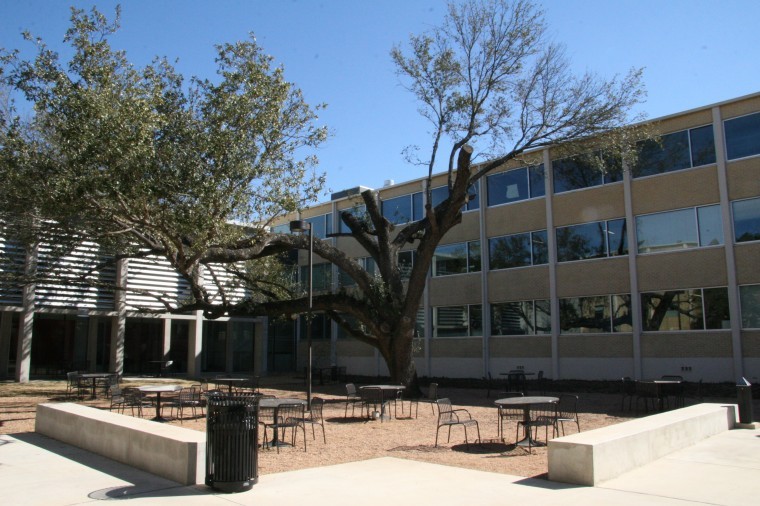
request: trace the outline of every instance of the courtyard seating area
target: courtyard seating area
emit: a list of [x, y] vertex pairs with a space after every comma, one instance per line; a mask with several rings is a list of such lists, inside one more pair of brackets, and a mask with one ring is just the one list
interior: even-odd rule
[[[259, 451], [259, 467], [261, 475], [388, 456], [527, 477], [544, 475], [547, 471], [547, 448], [542, 446], [532, 446], [530, 453], [514, 444], [520, 417], [502, 418], [493, 393], [488, 398], [486, 388], [463, 388], [438, 385], [435, 397], [450, 399], [455, 408], [466, 409], [478, 423], [480, 442], [476, 443], [477, 431], [473, 430], [466, 443], [462, 427], [453, 427], [450, 442], [443, 438], [435, 444], [439, 417], [435, 404], [419, 410], [403, 395], [388, 406], [390, 416], [382, 421], [369, 418], [366, 409], [347, 409], [347, 397], [352, 404], [355, 398], [348, 398], [345, 384], [315, 385], [313, 394], [321, 399], [321, 419], [317, 431], [298, 429], [297, 446], [281, 447], [280, 452], [265, 450]], [[27, 384], [5, 383], [0, 391], [0, 431], [6, 434], [30, 432], [34, 430], [35, 407], [39, 403], [71, 401], [66, 380], [54, 381], [34, 381]], [[645, 414], [621, 409], [621, 394], [611, 385], [609, 392], [554, 392], [549, 384], [546, 394], [550, 396], [578, 395], [577, 410], [565, 418], [575, 418], [565, 425], [565, 433], [574, 434], [579, 426], [584, 431], [620, 423]], [[200, 431], [206, 431], [206, 418], [203, 409], [185, 406], [181, 416], [177, 405], [168, 401], [162, 411], [169, 424]], [[257, 388], [260, 394], [277, 398], [306, 399], [302, 382], [276, 377], [262, 379]], [[188, 388], [199, 382], [176, 378], [123, 378], [119, 387], [123, 390], [164, 382]], [[111, 409], [112, 400], [104, 394], [92, 399], [85, 395], [76, 402], [105, 409]], [[150, 420], [154, 415], [155, 407], [150, 405], [134, 410], [134, 415]], [[708, 402], [736, 401], [729, 397], [722, 399], [704, 399]], [[699, 400], [686, 396], [685, 404], [694, 404]], [[539, 435], [540, 441], [544, 441], [546, 431], [542, 428]], [[133, 412], [127, 405], [122, 412], [131, 416]], [[553, 428], [548, 428], [548, 439], [554, 437]], [[429, 389], [425, 386], [422, 393], [429, 396]], [[358, 392], [364, 384], [356, 383]], [[309, 411], [305, 410], [304, 418], [309, 418]]]

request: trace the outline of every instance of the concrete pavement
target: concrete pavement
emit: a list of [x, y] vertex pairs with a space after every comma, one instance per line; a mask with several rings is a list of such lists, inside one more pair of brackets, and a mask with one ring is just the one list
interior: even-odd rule
[[183, 486], [37, 434], [0, 435], [0, 503], [11, 506], [92, 505], [101, 500], [129, 499], [133, 505], [246, 505], [267, 506], [271, 505], [352, 506], [379, 503], [400, 505], [455, 504], [501, 505], [522, 502], [540, 505], [684, 505], [689, 504], [737, 506], [760, 504], [760, 429], [736, 429], [718, 435], [595, 487], [584, 487], [393, 458], [385, 458], [262, 476], [251, 491], [235, 494], [220, 494], [203, 485]]

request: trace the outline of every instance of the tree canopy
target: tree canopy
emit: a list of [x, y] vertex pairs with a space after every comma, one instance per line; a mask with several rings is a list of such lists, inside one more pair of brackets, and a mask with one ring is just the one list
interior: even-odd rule
[[[263, 271], [250, 262], [268, 262], [285, 251], [310, 247], [306, 236], [269, 233], [265, 227], [275, 218], [303, 208], [316, 197], [323, 180], [312, 172], [316, 159], [298, 156], [321, 143], [328, 133], [315, 125], [316, 115], [253, 40], [218, 46], [218, 81], [184, 79], [163, 59], [138, 71], [106, 41], [115, 28], [99, 12], [74, 11], [67, 39], [77, 51], [66, 68], [41, 42], [36, 61], [22, 61], [13, 53], [3, 55], [3, 79], [13, 88], [23, 91], [36, 108], [32, 123], [8, 120], [3, 130], [1, 175], [11, 182], [0, 190], [5, 212], [53, 221], [87, 232], [120, 254], [135, 255], [145, 252], [165, 258], [193, 287], [193, 299], [167, 308], [176, 311], [203, 309], [209, 317], [225, 314], [291, 314], [306, 311], [306, 297], [259, 281]], [[603, 135], [608, 146], [615, 143], [632, 107], [643, 98], [640, 69], [608, 80], [590, 73], [575, 77], [561, 47], [548, 41], [542, 13], [531, 1], [469, 0], [450, 4], [444, 22], [390, 51], [401, 81], [420, 102], [420, 113], [432, 124], [430, 150], [415, 162], [426, 166], [430, 183], [440, 149], [445, 149], [449, 196], [433, 207], [429, 183], [424, 217], [398, 227], [384, 217], [377, 191], [367, 190], [356, 199], [363, 212], [342, 211], [340, 219], [377, 267], [373, 274], [329, 240], [314, 240], [314, 252], [352, 279], [353, 287], [318, 293], [312, 309], [325, 312], [352, 336], [379, 349], [393, 380], [413, 386], [416, 376], [413, 355], [416, 321], [432, 259], [445, 234], [459, 223], [472, 186], [485, 175], [538, 148], [581, 143], [587, 151]], [[253, 289], [248, 299], [211, 300], [195, 275], [199, 266], [224, 265]], [[410, 271], [400, 269], [398, 252], [411, 249], [416, 258]], [[421, 149], [408, 149], [410, 161]], [[483, 160], [474, 166], [474, 154]]]

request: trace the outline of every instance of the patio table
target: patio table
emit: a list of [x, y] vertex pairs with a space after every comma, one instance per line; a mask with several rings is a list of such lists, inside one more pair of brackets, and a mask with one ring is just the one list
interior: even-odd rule
[[164, 422], [167, 420], [161, 416], [161, 394], [168, 392], [177, 392], [182, 389], [182, 385], [175, 385], [170, 384], [166, 385], [148, 385], [137, 387], [141, 392], [148, 393], [156, 393], [156, 416], [151, 420], [159, 422]]
[[77, 375], [81, 379], [87, 379], [91, 380], [91, 398], [94, 399], [96, 398], [96, 388], [98, 379], [103, 379], [111, 377], [113, 373], [84, 373]]

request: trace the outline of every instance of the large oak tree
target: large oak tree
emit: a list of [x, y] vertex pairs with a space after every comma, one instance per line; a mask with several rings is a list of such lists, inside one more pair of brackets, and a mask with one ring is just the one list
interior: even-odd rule
[[[325, 129], [315, 126], [315, 114], [253, 41], [219, 46], [219, 81], [191, 79], [187, 84], [164, 59], [138, 71], [108, 46], [107, 37], [115, 29], [100, 13], [75, 11], [67, 38], [77, 51], [66, 69], [43, 44], [35, 61], [23, 61], [13, 54], [4, 55], [4, 80], [36, 105], [32, 123], [8, 119], [3, 128], [1, 176], [12, 183], [3, 186], [3, 212], [32, 218], [28, 222], [51, 220], [100, 242], [117, 256], [156, 255], [167, 260], [193, 287], [192, 300], [163, 300], [171, 311], [202, 310], [210, 317], [232, 314], [286, 315], [304, 312], [308, 302], [301, 291], [284, 281], [275, 267], [281, 252], [309, 248], [307, 236], [268, 233], [271, 222], [316, 200], [322, 180], [311, 172], [313, 158], [298, 158], [305, 148], [315, 147], [326, 137]], [[328, 240], [315, 240], [313, 251], [352, 279], [355, 287], [316, 295], [312, 309], [325, 312], [354, 337], [377, 348], [388, 366], [392, 379], [414, 387], [416, 376], [413, 354], [415, 325], [434, 251], [449, 230], [459, 224], [473, 185], [489, 173], [538, 148], [580, 141], [589, 149], [593, 139], [616, 131], [630, 122], [629, 111], [643, 96], [639, 70], [607, 80], [592, 74], [573, 75], [562, 48], [548, 41], [542, 13], [529, 1], [476, 0], [452, 3], [443, 23], [390, 52], [402, 82], [419, 100], [421, 113], [431, 124], [430, 150], [408, 148], [409, 160], [426, 167], [429, 181], [438, 166], [448, 173], [448, 197], [433, 208], [429, 185], [424, 218], [398, 227], [384, 217], [377, 192], [366, 191], [356, 198], [364, 213], [342, 212], [340, 219], [378, 268], [372, 274]], [[221, 268], [251, 287], [249, 298], [216, 297], [205, 286]], [[398, 252], [412, 248], [416, 256], [410, 274], [399, 268]], [[476, 148], [480, 163], [472, 163]], [[197, 273], [205, 272], [205, 285]]]

